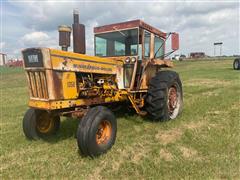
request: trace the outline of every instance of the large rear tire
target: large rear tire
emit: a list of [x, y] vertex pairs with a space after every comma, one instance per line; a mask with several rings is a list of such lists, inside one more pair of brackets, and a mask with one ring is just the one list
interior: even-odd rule
[[28, 139], [36, 140], [40, 138], [44, 138], [51, 135], [56, 133], [59, 130], [60, 126], [60, 117], [58, 116], [54, 116], [46, 111], [31, 108], [29, 109], [28, 109], [24, 116], [23, 121], [23, 131], [25, 135]]
[[146, 110], [152, 120], [163, 121], [171, 119], [174, 119], [181, 113], [183, 105], [183, 101], [182, 84], [180, 80], [179, 76], [176, 72], [172, 71], [161, 71], [156, 74], [156, 76], [152, 78], [149, 84], [149, 88], [146, 99]]
[[233, 69], [236, 70], [240, 70], [240, 59], [238, 58], [234, 60], [233, 65]]
[[97, 106], [90, 109], [80, 122], [79, 125], [77, 132], [77, 140], [78, 146], [83, 156], [89, 156], [93, 157], [98, 156], [108, 151], [112, 147], [115, 142], [117, 130], [117, 122], [115, 117], [113, 113], [107, 108], [103, 106]]

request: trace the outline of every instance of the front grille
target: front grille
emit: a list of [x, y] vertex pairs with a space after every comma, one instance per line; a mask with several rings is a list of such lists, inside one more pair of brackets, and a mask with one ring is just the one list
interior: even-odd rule
[[47, 83], [46, 79], [46, 75], [44, 71], [29, 71], [27, 72], [29, 83], [31, 96], [37, 98], [47, 99], [48, 97]]
[[41, 49], [40, 49], [31, 48], [27, 49], [22, 52], [23, 54], [24, 63], [25, 67], [43, 67], [43, 55], [41, 51]]

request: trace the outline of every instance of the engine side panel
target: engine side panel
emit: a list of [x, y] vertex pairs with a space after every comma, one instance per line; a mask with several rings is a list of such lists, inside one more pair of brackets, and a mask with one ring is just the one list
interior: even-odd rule
[[70, 52], [66, 52], [52, 49], [50, 49], [50, 53], [52, 65], [53, 70], [68, 71], [80, 72], [89, 73], [110, 74], [115, 74], [117, 73], [117, 69], [118, 61], [113, 60], [105, 58], [101, 58], [97, 57], [84, 55]]

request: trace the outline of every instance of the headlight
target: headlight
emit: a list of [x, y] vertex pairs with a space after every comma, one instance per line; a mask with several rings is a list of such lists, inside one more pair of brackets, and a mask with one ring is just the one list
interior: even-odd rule
[[132, 57], [131, 60], [132, 63], [136, 62], [136, 57]]
[[130, 62], [130, 58], [128, 56], [125, 60], [126, 63], [129, 63]]

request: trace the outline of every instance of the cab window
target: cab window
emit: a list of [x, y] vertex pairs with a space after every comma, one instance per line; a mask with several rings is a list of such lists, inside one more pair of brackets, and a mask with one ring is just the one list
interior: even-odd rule
[[115, 56], [134, 56], [138, 54], [138, 29], [130, 29], [128, 30], [117, 30], [113, 32], [97, 34], [95, 34], [95, 52], [96, 56], [108, 56], [106, 57]]
[[157, 36], [155, 36], [154, 41], [154, 54], [156, 58], [163, 58], [164, 52], [164, 40]]
[[144, 57], [150, 57], [150, 33], [147, 31], [143, 32], [145, 33], [144, 36], [144, 49], [145, 53], [144, 51]]
[[115, 41], [115, 55], [118, 56], [124, 56], [125, 52], [125, 44], [118, 41]]
[[107, 43], [106, 39], [100, 37], [96, 37], [95, 41], [96, 43], [96, 48], [95, 46], [96, 52], [96, 56], [106, 56], [106, 54], [107, 50], [106, 52]]

